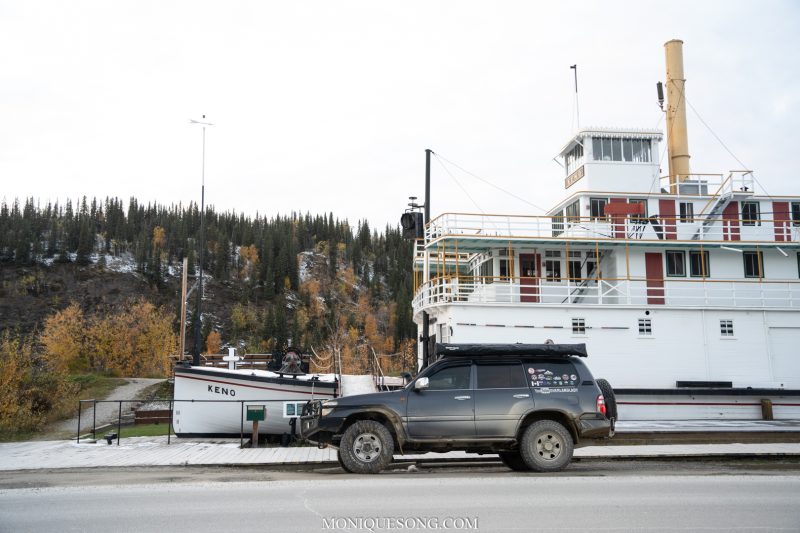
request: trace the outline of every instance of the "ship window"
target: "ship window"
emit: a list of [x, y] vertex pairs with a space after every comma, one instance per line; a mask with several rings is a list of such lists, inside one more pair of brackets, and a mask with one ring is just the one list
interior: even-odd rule
[[640, 336], [652, 336], [652, 326], [651, 319], [644, 318], [640, 318], [638, 321], [638, 332]]
[[546, 259], [545, 264], [546, 280], [560, 282], [561, 280], [561, 263], [560, 259]]
[[708, 251], [690, 251], [689, 256], [690, 276], [695, 277], [709, 277], [710, 275], [709, 255]]
[[583, 147], [581, 144], [577, 144], [575, 147], [565, 154], [565, 162], [566, 174], [569, 175], [577, 169], [581, 164], [583, 160]]
[[667, 276], [674, 277], [686, 277], [685, 264], [685, 253], [682, 251], [667, 251], [666, 254]]
[[606, 138], [602, 140], [601, 144], [602, 148], [602, 161], [609, 161], [613, 160], [612, 157], [612, 139]]
[[764, 278], [763, 260], [763, 256], [762, 252], [743, 251], [744, 271], [744, 276], [747, 278]]
[[580, 214], [579, 201], [578, 200], [566, 206], [565, 210], [566, 218], [567, 222], [579, 222], [580, 218]]
[[633, 139], [632, 141], [633, 157], [633, 162], [651, 162], [651, 141], [648, 139]]
[[606, 219], [605, 211], [605, 207], [608, 202], [608, 198], [590, 198], [590, 214], [593, 219]]
[[679, 202], [680, 216], [680, 221], [685, 223], [694, 222], [693, 204], [688, 202]]
[[800, 277], [800, 252], [797, 253], [798, 272], [798, 277]]
[[647, 200], [643, 199], [629, 199], [628, 202], [629, 204], [642, 205], [643, 207], [642, 214], [635, 214], [630, 217], [632, 222], [637, 223], [642, 223], [646, 220], [648, 215], [647, 204]]
[[592, 138], [593, 159], [596, 161], [614, 161], [637, 162], [650, 162], [650, 155], [651, 141], [647, 139], [611, 138]]
[[479, 270], [479, 274], [484, 284], [485, 283], [493, 283], [493, 260], [489, 259], [480, 265]]
[[509, 259], [498, 259], [499, 267], [499, 276], [503, 278], [507, 278], [510, 276], [509, 271]]
[[586, 324], [584, 318], [572, 318], [572, 333], [578, 335], [586, 335]]
[[563, 211], [552, 217], [552, 236], [556, 237], [562, 233], [564, 229], [564, 220]]
[[791, 218], [795, 226], [800, 226], [800, 202], [793, 202], [791, 205]]
[[581, 268], [582, 264], [581, 259], [581, 252], [569, 252], [568, 267], [568, 275], [571, 281], [579, 281], [581, 278]]
[[589, 279], [593, 278], [597, 276], [597, 263], [596, 252], [592, 251], [587, 252], [586, 267], [586, 277]]
[[751, 226], [760, 225], [759, 202], [742, 202], [742, 226]]
[[283, 418], [296, 418], [301, 416], [303, 408], [306, 402], [284, 402]]
[[727, 336], [731, 337], [734, 335], [733, 324], [733, 320], [724, 319], [720, 321], [720, 332], [721, 336]]

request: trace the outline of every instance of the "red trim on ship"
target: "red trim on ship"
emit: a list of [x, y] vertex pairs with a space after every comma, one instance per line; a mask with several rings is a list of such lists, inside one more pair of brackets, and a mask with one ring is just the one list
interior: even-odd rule
[[290, 393], [326, 396], [334, 397], [333, 393], [310, 392], [273, 388], [269, 387], [257, 386], [240, 383], [235, 383], [205, 378], [201, 378], [189, 376], [188, 375], [176, 374], [176, 378], [194, 379], [194, 380], [225, 384], [259, 389]]

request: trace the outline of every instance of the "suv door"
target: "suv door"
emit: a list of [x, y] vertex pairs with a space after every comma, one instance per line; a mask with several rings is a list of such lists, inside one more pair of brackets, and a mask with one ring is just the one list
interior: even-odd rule
[[475, 415], [476, 437], [489, 437], [514, 438], [520, 420], [534, 405], [521, 362], [489, 362], [476, 364]]
[[410, 438], [424, 438], [469, 439], [475, 437], [474, 410], [474, 399], [471, 387], [471, 362], [465, 362], [444, 366], [427, 375], [429, 379], [428, 389], [416, 390], [412, 386], [407, 396], [407, 430]]

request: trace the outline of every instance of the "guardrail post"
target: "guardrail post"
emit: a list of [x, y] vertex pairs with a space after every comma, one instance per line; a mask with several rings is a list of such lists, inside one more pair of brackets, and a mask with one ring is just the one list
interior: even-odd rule
[[241, 423], [240, 430], [240, 448], [243, 448], [243, 436], [244, 416], [244, 409], [243, 411], [244, 405], [244, 401], [240, 399], [240, 425]]
[[168, 432], [167, 430], [168, 436], [168, 446], [171, 442], [171, 437], [174, 415], [173, 416], [174, 411], [173, 398], [170, 401], [170, 420], [168, 426]]
[[80, 438], [81, 418], [81, 412], [82, 402], [83, 401], [79, 400], [78, 413], [78, 421], [77, 436], [77, 440], [76, 444], [80, 442]]
[[119, 401], [118, 416], [118, 423], [117, 442], [117, 446], [121, 445], [120, 444], [121, 428], [121, 418], [122, 400]]
[[97, 400], [93, 398], [93, 423], [92, 436], [95, 441], [96, 441], [96, 410]]

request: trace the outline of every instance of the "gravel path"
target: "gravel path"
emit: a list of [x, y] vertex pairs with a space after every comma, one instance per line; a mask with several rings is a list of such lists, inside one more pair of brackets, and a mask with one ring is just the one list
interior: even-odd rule
[[[125, 378], [120, 380], [123, 384], [112, 390], [105, 399], [114, 400], [129, 400], [138, 398], [142, 391], [148, 387], [165, 380], [157, 378]], [[77, 414], [74, 418], [55, 423], [37, 437], [37, 440], [47, 440], [61, 438], [74, 437], [78, 422]], [[119, 405], [115, 403], [97, 403], [96, 423], [98, 427], [117, 420]], [[81, 417], [81, 429], [83, 433], [92, 430], [92, 404], [85, 404]], [[137, 405], [133, 403], [123, 403], [122, 410], [123, 416], [131, 411], [131, 407]]]

